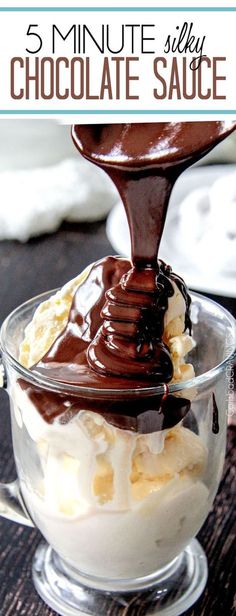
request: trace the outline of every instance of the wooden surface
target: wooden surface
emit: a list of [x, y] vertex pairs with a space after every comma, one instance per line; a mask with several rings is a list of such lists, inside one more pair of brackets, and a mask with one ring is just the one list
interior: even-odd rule
[[[61, 285], [73, 277], [91, 261], [113, 252], [105, 235], [104, 224], [76, 227], [65, 226], [55, 235], [34, 240], [25, 245], [12, 242], [0, 243], [0, 324], [6, 315], [20, 303], [36, 294]], [[236, 483], [235, 474], [235, 448], [236, 430], [232, 426], [228, 431], [228, 449], [223, 478], [213, 509], [199, 534], [199, 538], [208, 556], [209, 568], [209, 577], [206, 590], [194, 608], [188, 611], [187, 616], [216, 616], [220, 614], [227, 616], [236, 614], [236, 601], [234, 605], [235, 555], [235, 539], [236, 517], [234, 504]], [[36, 594], [31, 579], [31, 564], [33, 555], [40, 540], [40, 534], [35, 530], [27, 529], [5, 520], [0, 520], [0, 616], [52, 616], [56, 613], [46, 607]], [[7, 395], [1, 391], [0, 396], [0, 474], [1, 480], [8, 481], [14, 479], [15, 474], [11, 443]], [[235, 300], [217, 298], [230, 310], [235, 313]], [[124, 611], [126, 616], [141, 616], [141, 612], [130, 607]]]

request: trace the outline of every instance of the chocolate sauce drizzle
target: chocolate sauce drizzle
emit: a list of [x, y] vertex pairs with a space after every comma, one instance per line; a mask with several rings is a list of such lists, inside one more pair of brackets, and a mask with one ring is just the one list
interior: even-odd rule
[[101, 396], [90, 396], [86, 391], [77, 396], [61, 394], [45, 390], [37, 386], [33, 386], [24, 379], [20, 379], [19, 384], [39, 411], [41, 415], [47, 423], [52, 423], [56, 419], [62, 424], [67, 424], [80, 410], [96, 412], [103, 416], [107, 421], [116, 427], [123, 429], [145, 434], [171, 428], [187, 415], [190, 409], [191, 403], [187, 398], [175, 396], [171, 394], [164, 396], [155, 394], [143, 393], [140, 389], [140, 395], [126, 393], [117, 397], [116, 394], [107, 396], [101, 391]]
[[[131, 298], [133, 302], [130, 307], [124, 306], [124, 321], [117, 320], [117, 306], [113, 299], [113, 290], [121, 288], [122, 281], [130, 270], [131, 264], [127, 259], [116, 257], [105, 257], [93, 265], [86, 279], [79, 287], [74, 296], [66, 328], [58, 337], [46, 354], [33, 369], [58, 381], [76, 385], [90, 386], [100, 389], [125, 389], [147, 387], [151, 380], [150, 363], [149, 358], [149, 372], [146, 372], [145, 359], [140, 358], [139, 362], [134, 361], [132, 355], [133, 338], [140, 341], [140, 347], [144, 338], [152, 340], [152, 335], [161, 341], [164, 328], [164, 316], [168, 303], [168, 299], [174, 292], [172, 281], [182, 290], [184, 286], [187, 300], [186, 309], [186, 323], [190, 322], [189, 310], [190, 306], [190, 299], [182, 279], [172, 272], [171, 268], [160, 260], [158, 265], [159, 269], [159, 284], [161, 289], [166, 290], [151, 296], [151, 311], [149, 306], [150, 298], [148, 294], [142, 293], [142, 306], [138, 294], [132, 293]], [[100, 337], [112, 336], [114, 341], [119, 337], [119, 327], [123, 330], [124, 347], [120, 359], [119, 373], [114, 375], [114, 370], [95, 370], [90, 366], [88, 353]], [[171, 359], [166, 345], [161, 342], [164, 351], [163, 364], [158, 365], [153, 363], [155, 371], [155, 380], [154, 384], [170, 380], [173, 372]], [[169, 362], [169, 374], [164, 373], [166, 356]], [[134, 373], [130, 374], [130, 355], [134, 366]], [[116, 360], [116, 355], [111, 358], [112, 366]], [[159, 368], [159, 378], [156, 376]], [[151, 315], [146, 315], [149, 310]], [[145, 318], [141, 315], [145, 312]], [[150, 333], [146, 331], [149, 327]]]
[[213, 434], [218, 434], [219, 432], [219, 413], [214, 392], [212, 394], [212, 430]]
[[[129, 224], [131, 239], [131, 261], [115, 257], [108, 257], [93, 265], [87, 278], [75, 293], [67, 326], [48, 352], [32, 370], [64, 383], [91, 387], [103, 390], [141, 388], [170, 382], [173, 374], [172, 362], [168, 347], [163, 340], [164, 318], [168, 305], [168, 300], [173, 294], [173, 281], [177, 284], [186, 302], [185, 326], [191, 333], [190, 308], [190, 298], [183, 280], [171, 272], [171, 268], [158, 259], [158, 252], [166, 216], [168, 202], [173, 185], [182, 171], [202, 156], [236, 127], [236, 122], [185, 122], [181, 123], [94, 125], [74, 126], [72, 134], [76, 146], [85, 157], [104, 169], [115, 183], [123, 201]], [[37, 408], [48, 422], [59, 416], [61, 421], [68, 421], [78, 410], [87, 408], [102, 413], [108, 421], [120, 427], [145, 432], [151, 432], [175, 425], [185, 416], [191, 406], [189, 400], [169, 394], [163, 397], [143, 395], [130, 397], [128, 393], [123, 397], [110, 394], [109, 403], [107, 398], [89, 401], [86, 397], [66, 398], [67, 407], [59, 394], [45, 392], [22, 382], [32, 399], [37, 398]]]

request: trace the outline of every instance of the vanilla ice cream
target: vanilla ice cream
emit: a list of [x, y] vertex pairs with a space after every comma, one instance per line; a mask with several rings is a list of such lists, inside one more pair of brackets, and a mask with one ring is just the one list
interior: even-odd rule
[[198, 530], [209, 508], [208, 491], [202, 480], [207, 460], [207, 452], [199, 437], [180, 425], [171, 430], [145, 435], [141, 435], [116, 428], [108, 423], [98, 413], [80, 412], [68, 423], [64, 425], [57, 421], [49, 425], [43, 420], [22, 389], [16, 384], [13, 403], [15, 418], [15, 450], [17, 455], [18, 442], [17, 435], [18, 430], [26, 430], [29, 447], [25, 455], [35, 459], [34, 465], [38, 468], [29, 475], [29, 466], [26, 459], [25, 470], [22, 465], [22, 452], [17, 462], [23, 496], [32, 518], [47, 540], [64, 559], [79, 570], [97, 576], [126, 577], [143, 576], [168, 563], [179, 554], [188, 541]]
[[[49, 423], [45, 421], [25, 390], [16, 381], [11, 389], [14, 447], [23, 496], [32, 518], [47, 540], [64, 559], [78, 570], [94, 576], [119, 578], [144, 576], [165, 565], [175, 558], [201, 526], [209, 508], [209, 492], [203, 480], [207, 461], [207, 450], [200, 438], [180, 423], [173, 428], [143, 435], [111, 425], [100, 413], [80, 410], [67, 424], [60, 417]], [[89, 275], [90, 267], [48, 299], [40, 304], [26, 329], [19, 356], [20, 362], [28, 368], [39, 361], [65, 327], [75, 291]], [[168, 300], [168, 307], [164, 319], [164, 339], [170, 350], [174, 368], [173, 382], [191, 378], [194, 374], [193, 366], [185, 362], [185, 356], [194, 344], [192, 337], [184, 332], [185, 301], [176, 284], [172, 281], [174, 293]], [[17, 436], [23, 430], [26, 436], [28, 445], [26, 450], [17, 454], [21, 439]], [[31, 465], [27, 461], [30, 455]]]

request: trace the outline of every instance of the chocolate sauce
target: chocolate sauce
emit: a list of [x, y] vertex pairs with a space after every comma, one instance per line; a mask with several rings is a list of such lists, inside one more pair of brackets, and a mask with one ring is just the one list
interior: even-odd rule
[[[125, 389], [147, 387], [150, 383], [149, 375], [144, 371], [145, 365], [139, 364], [143, 369], [138, 380], [135, 374], [131, 376], [127, 369], [127, 359], [124, 348], [123, 363], [123, 374], [117, 375], [108, 373], [101, 373], [91, 368], [88, 362], [87, 353], [100, 331], [104, 326], [104, 315], [106, 315], [106, 328], [112, 330], [114, 313], [108, 316], [108, 300], [111, 296], [114, 288], [116, 289], [122, 279], [130, 270], [131, 264], [129, 260], [118, 257], [106, 257], [93, 264], [87, 278], [79, 287], [74, 296], [66, 328], [58, 337], [44, 357], [37, 364], [33, 370], [60, 382], [70, 384], [79, 385], [101, 389]], [[163, 312], [167, 309], [168, 298], [174, 294], [172, 280], [182, 291], [184, 287], [186, 294], [186, 322], [190, 321], [189, 312], [190, 300], [183, 281], [180, 277], [173, 273], [170, 267], [160, 260], [158, 265], [159, 269], [159, 285], [164, 280], [166, 290], [165, 303], [161, 312], [159, 303], [154, 309], [156, 336], [162, 337], [163, 333]], [[142, 325], [136, 325], [140, 320], [142, 324], [142, 312], [147, 310], [145, 303], [145, 295], [143, 292], [142, 297], [144, 305], [140, 305], [139, 296], [129, 309], [127, 317], [127, 347], [130, 342], [131, 336], [137, 336]], [[160, 375], [158, 383], [163, 383], [164, 368], [160, 364]], [[172, 375], [172, 363], [170, 359], [170, 379]], [[147, 323], [144, 319], [144, 328]]]
[[[33, 369], [58, 381], [102, 390], [142, 388], [170, 382], [173, 375], [173, 367], [169, 350], [163, 339], [165, 313], [168, 306], [168, 300], [173, 294], [173, 281], [177, 284], [185, 300], [186, 306], [185, 327], [190, 331], [190, 298], [183, 280], [171, 272], [171, 268], [158, 259], [158, 251], [165, 221], [169, 197], [175, 181], [182, 171], [202, 156], [236, 127], [236, 123], [213, 122], [98, 125], [75, 126], [72, 133], [75, 145], [86, 158], [103, 168], [115, 183], [124, 203], [131, 235], [131, 262], [125, 259], [108, 257], [93, 266], [88, 277], [79, 288], [75, 294], [66, 328], [54, 343], [49, 351]], [[190, 409], [190, 402], [184, 398], [167, 395], [162, 398], [157, 396], [119, 397], [115, 394], [108, 399], [91, 400], [91, 408], [105, 415], [107, 420], [120, 427], [146, 432], [170, 427], [180, 421]], [[83, 397], [71, 400], [67, 397], [67, 412], [59, 394], [45, 394], [37, 393], [37, 388], [27, 387], [32, 398], [37, 397], [37, 407], [48, 422], [58, 415], [68, 419], [82, 408], [90, 408], [90, 402]]]
[[182, 419], [186, 416], [190, 409], [191, 404], [188, 399], [170, 394], [164, 396], [153, 393], [144, 393], [140, 390], [140, 395], [132, 394], [128, 392], [119, 395], [113, 394], [106, 395], [102, 390], [100, 396], [89, 395], [86, 390], [84, 394], [74, 396], [52, 392], [31, 384], [23, 379], [19, 379], [19, 384], [39, 411], [44, 420], [51, 424], [57, 418], [61, 424], [68, 423], [80, 410], [98, 412], [110, 423], [116, 427], [141, 433], [148, 433], [174, 427]]
[[213, 434], [218, 434], [219, 432], [219, 414], [218, 407], [216, 401], [215, 395], [216, 394], [212, 393], [212, 430]]

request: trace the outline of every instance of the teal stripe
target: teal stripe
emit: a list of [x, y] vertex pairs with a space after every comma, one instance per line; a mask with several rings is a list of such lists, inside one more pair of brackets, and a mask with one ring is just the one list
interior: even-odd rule
[[88, 12], [156, 12], [187, 12], [185, 11], [194, 12], [236, 12], [236, 7], [0, 7], [0, 12]]
[[174, 115], [172, 114], [181, 115], [202, 115], [200, 114], [210, 115], [214, 114], [217, 115], [221, 115], [236, 114], [236, 109], [218, 110], [189, 110], [153, 110], [149, 109], [145, 110], [131, 110], [127, 109], [123, 110], [86, 110], [69, 109], [63, 110], [41, 110], [33, 109], [27, 110], [18, 109], [12, 110], [0, 109], [0, 115], [23, 115], [28, 114], [47, 115], [71, 115], [73, 114], [88, 115], [92, 114], [97, 115], [124, 115], [122, 114], [131, 115], [139, 115], [143, 114], [158, 115]]

